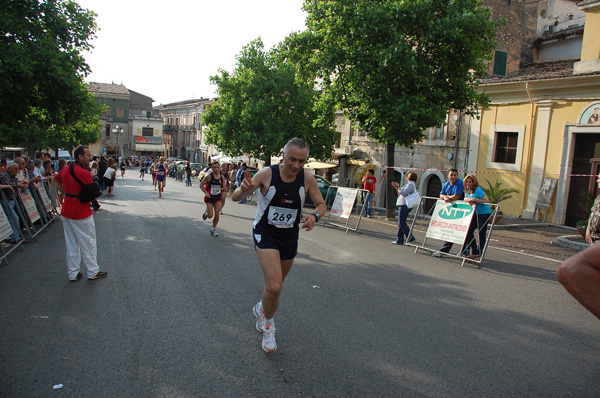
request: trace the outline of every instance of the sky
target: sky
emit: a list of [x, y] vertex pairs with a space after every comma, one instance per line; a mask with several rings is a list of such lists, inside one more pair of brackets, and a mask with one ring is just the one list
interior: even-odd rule
[[275, 46], [291, 33], [304, 30], [306, 14], [301, 8], [304, 0], [174, 0], [155, 2], [143, 0], [75, 0], [81, 7], [94, 11], [97, 15], [96, 22], [98, 26], [97, 38], [90, 41], [95, 48], [82, 54], [93, 71], [84, 80], [91, 82], [123, 84], [129, 89], [154, 99], [153, 106], [191, 99], [216, 97], [216, 87], [210, 84], [210, 76], [219, 75], [219, 68], [231, 72], [236, 68], [236, 57], [245, 45], [261, 36], [266, 49]]

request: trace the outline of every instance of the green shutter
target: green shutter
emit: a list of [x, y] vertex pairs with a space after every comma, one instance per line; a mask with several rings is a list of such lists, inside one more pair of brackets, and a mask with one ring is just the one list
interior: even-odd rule
[[506, 76], [507, 72], [507, 63], [508, 53], [503, 51], [496, 50], [495, 52], [494, 61], [494, 65], [493, 74], [499, 76]]

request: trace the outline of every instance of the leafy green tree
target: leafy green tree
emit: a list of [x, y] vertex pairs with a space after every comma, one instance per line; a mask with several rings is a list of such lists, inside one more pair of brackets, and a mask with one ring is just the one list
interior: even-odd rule
[[92, 48], [88, 41], [96, 35], [95, 13], [81, 8], [76, 2], [65, 0], [2, 0], [0, 10], [0, 125], [0, 145], [10, 145], [38, 147], [65, 147], [82, 143], [97, 142], [101, 109], [96, 105], [83, 80], [89, 69], [80, 52]]
[[[496, 23], [490, 20], [490, 11], [482, 6], [481, 0], [388, 0], [384, 1], [366, 0], [305, 0], [304, 7], [308, 14], [306, 31], [290, 37], [288, 41], [289, 55], [299, 64], [305, 65], [309, 74], [313, 74], [322, 85], [323, 95], [333, 102], [374, 139], [387, 145], [387, 166], [394, 166], [394, 145], [411, 146], [422, 139], [424, 129], [442, 124], [449, 109], [460, 109], [472, 114], [478, 107], [486, 104], [486, 96], [477, 92], [477, 77], [484, 75], [490, 55], [494, 47]], [[394, 214], [392, 190], [387, 189], [388, 217]]]
[[289, 139], [296, 137], [304, 139], [311, 147], [310, 156], [319, 159], [325, 159], [331, 156], [337, 133], [331, 129], [334, 115], [332, 109], [325, 110], [315, 105], [319, 93], [314, 89], [314, 85], [296, 78], [296, 67], [277, 56], [277, 49], [265, 52], [262, 40], [258, 39], [245, 46], [237, 58], [237, 67], [233, 73], [221, 70], [220, 75], [211, 77], [211, 81], [218, 86], [218, 101], [203, 115], [203, 122], [207, 125], [206, 142], [219, 146], [221, 150], [234, 156], [245, 154], [263, 160], [268, 165], [272, 156], [279, 155], [282, 148]]

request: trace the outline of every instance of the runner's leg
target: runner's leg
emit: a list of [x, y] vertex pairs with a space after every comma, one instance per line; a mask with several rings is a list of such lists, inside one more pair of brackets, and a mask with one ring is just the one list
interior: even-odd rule
[[279, 298], [282, 288], [284, 280], [291, 268], [293, 263], [293, 259], [289, 260], [280, 260], [280, 254], [278, 250], [272, 249], [264, 249], [256, 248], [257, 253], [265, 279], [265, 284], [262, 296], [263, 305], [266, 319], [273, 319], [278, 306]]

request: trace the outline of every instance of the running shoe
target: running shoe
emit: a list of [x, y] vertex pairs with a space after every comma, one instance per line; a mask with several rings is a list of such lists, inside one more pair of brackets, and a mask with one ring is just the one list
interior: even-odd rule
[[217, 228], [211, 228], [210, 231], [211, 236], [213, 236], [218, 237], [219, 235], [216, 229]]
[[202, 219], [205, 220], [207, 219], [207, 212], [205, 211], [202, 216]]
[[275, 334], [276, 330], [273, 324], [269, 325], [268, 324], [264, 327], [262, 347], [265, 352], [270, 353], [274, 353], [277, 348], [277, 344], [275, 338]]
[[442, 252], [438, 251], [434, 252], [432, 254], [433, 257], [438, 257], [438, 258], [442, 257]]
[[265, 324], [265, 319], [264, 310], [258, 310], [259, 304], [258, 302], [253, 308], [253, 313], [256, 318], [256, 330], [261, 333], [263, 333]]

